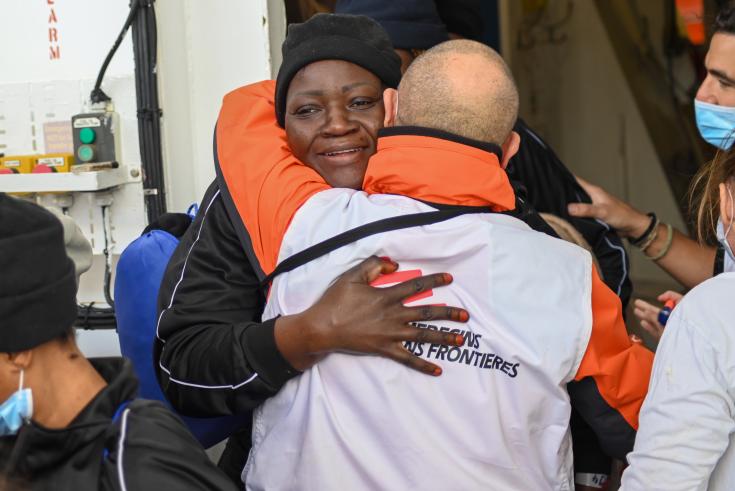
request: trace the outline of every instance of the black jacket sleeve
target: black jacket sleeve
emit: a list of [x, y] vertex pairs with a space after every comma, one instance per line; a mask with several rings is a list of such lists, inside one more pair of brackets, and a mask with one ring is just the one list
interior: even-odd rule
[[203, 417], [238, 414], [247, 412], [278, 391], [286, 381], [297, 373], [282, 356], [276, 346], [274, 336], [274, 320], [260, 323], [264, 300], [257, 276], [248, 260], [226, 211], [219, 188], [214, 182], [207, 191], [196, 218], [183, 236], [169, 263], [159, 291], [159, 317], [154, 352], [154, 361], [160, 384], [166, 396], [176, 410], [185, 415]]
[[[188, 431], [182, 422], [160, 403], [149, 401], [136, 401], [128, 406], [130, 410], [120, 416], [117, 442], [111, 455], [111, 465], [116, 467], [115, 472], [106, 473], [111, 481], [119, 486], [108, 486], [112, 489], [147, 490], [155, 491], [172, 490], [213, 490], [224, 491], [237, 489], [236, 484], [217, 468], [196, 440]], [[122, 484], [114, 481], [124, 480], [125, 489]]]
[[590, 197], [578, 183], [572, 174], [556, 155], [549, 145], [519, 119], [513, 129], [521, 136], [521, 145], [518, 154], [510, 160], [507, 170], [509, 176], [515, 187], [519, 185], [525, 188], [528, 203], [538, 212], [553, 214], [570, 222], [582, 235], [590, 245], [600, 265], [603, 280], [621, 299], [624, 311], [630, 298], [632, 287], [628, 274], [629, 268], [628, 257], [621, 239], [611, 227], [599, 220], [573, 217], [568, 214], [567, 205], [573, 202], [591, 203]]

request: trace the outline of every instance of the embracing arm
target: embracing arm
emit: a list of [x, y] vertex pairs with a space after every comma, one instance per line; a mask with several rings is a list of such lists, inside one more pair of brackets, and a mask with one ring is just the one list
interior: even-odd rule
[[297, 373], [277, 348], [274, 335], [275, 321], [260, 322], [264, 301], [258, 279], [242, 249], [223, 204], [219, 189], [214, 183], [206, 192], [200, 211], [171, 258], [162, 282], [159, 294], [159, 314], [154, 356], [160, 384], [168, 399], [180, 413], [192, 416], [218, 416], [247, 412], [278, 391], [287, 380]]
[[401, 348], [401, 342], [418, 340], [438, 344], [461, 345], [463, 341], [457, 335], [420, 329], [407, 324], [413, 321], [448, 319], [464, 323], [469, 317], [465, 310], [446, 307], [403, 307], [402, 300], [416, 293], [449, 284], [452, 280], [446, 275], [438, 274], [417, 278], [386, 289], [368, 286], [378, 275], [393, 272], [399, 265], [373, 257], [344, 273], [313, 306], [301, 313], [260, 322], [264, 300], [259, 281], [244, 252], [223, 204], [218, 187], [213, 184], [206, 194], [199, 213], [179, 244], [166, 270], [159, 294], [159, 315], [154, 357], [160, 384], [168, 399], [180, 413], [192, 416], [221, 416], [247, 412], [278, 391], [290, 378], [311, 366], [327, 353], [338, 350], [382, 355], [428, 374], [438, 375], [437, 366], [413, 355]]

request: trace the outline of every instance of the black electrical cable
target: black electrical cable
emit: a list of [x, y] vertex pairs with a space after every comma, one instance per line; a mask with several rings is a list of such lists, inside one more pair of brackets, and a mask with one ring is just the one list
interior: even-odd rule
[[130, 10], [127, 18], [121, 30], [112, 47], [108, 53], [100, 69], [93, 89], [90, 95], [90, 99], [92, 103], [97, 103], [110, 101], [111, 99], [101, 88], [101, 84], [109, 64], [124, 38], [136, 15], [139, 5], [139, 0], [132, 0]]
[[100, 88], [106, 69], [127, 32], [128, 28], [132, 27], [132, 34], [135, 69], [135, 79], [138, 125], [139, 143], [142, 165], [144, 196], [148, 221], [152, 223], [162, 214], [166, 212], [160, 122], [162, 112], [159, 104], [157, 80], [157, 32], [154, 0], [131, 0], [129, 13], [124, 25], [113, 46], [108, 54], [98, 75], [95, 87], [90, 96], [92, 102], [102, 102], [111, 100]]
[[96, 307], [95, 302], [85, 305], [78, 305], [78, 309], [77, 320], [75, 325], [77, 328], [89, 330], [102, 329], [117, 329], [116, 320], [114, 312], [111, 308], [104, 308]]
[[[153, 6], [154, 0], [131, 0], [129, 13], [124, 25], [113, 46], [103, 63], [90, 98], [94, 102], [103, 102], [111, 100], [101, 89], [101, 83], [108, 66], [129, 28], [132, 27], [132, 33], [135, 70], [135, 81], [140, 153], [142, 162], [144, 192], [148, 222], [152, 223], [162, 214], [166, 212], [161, 141], [160, 120], [162, 113], [159, 103], [156, 71], [157, 67], [157, 33], [155, 11]], [[105, 301], [111, 306], [107, 308], [96, 307], [93, 302], [87, 305], [78, 305], [77, 327], [84, 329], [116, 329], [116, 322], [113, 299], [110, 292], [111, 286], [111, 270], [106, 222], [107, 210], [103, 207], [103, 228], [105, 240], [105, 262], [104, 289]]]
[[157, 33], [154, 0], [139, 0], [140, 6], [132, 25], [133, 45], [135, 64], [137, 110], [139, 139], [143, 171], [143, 182], [148, 222], [152, 223], [162, 214], [166, 212], [161, 141], [160, 120], [162, 113], [159, 104], [157, 81]]
[[108, 226], [109, 218], [107, 214], [107, 210], [108, 206], [102, 206], [103, 233], [104, 241], [104, 247], [103, 252], [105, 259], [104, 284], [103, 292], [105, 297], [105, 300], [114, 313], [115, 304], [111, 294], [111, 280], [112, 272], [110, 250], [109, 251]]
[[114, 301], [111, 294], [111, 259], [109, 245], [108, 224], [109, 226], [109, 215], [108, 211], [109, 205], [101, 206], [104, 244], [103, 254], [105, 259], [104, 282], [103, 292], [107, 303], [110, 307], [96, 307], [93, 302], [86, 305], [78, 305], [78, 309], [76, 327], [89, 330], [102, 329], [116, 329], [116, 319], [114, 307]]

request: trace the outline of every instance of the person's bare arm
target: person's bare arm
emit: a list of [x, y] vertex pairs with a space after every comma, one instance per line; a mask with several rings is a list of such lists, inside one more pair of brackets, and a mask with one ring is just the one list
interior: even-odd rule
[[[611, 195], [601, 188], [577, 177], [580, 184], [590, 196], [593, 204], [575, 203], [569, 205], [569, 213], [573, 216], [595, 218], [605, 222], [617, 230], [621, 236], [627, 238], [638, 237], [645, 232], [650, 223], [650, 217], [623, 201]], [[655, 262], [684, 286], [691, 288], [711, 277], [713, 273], [716, 249], [712, 247], [702, 245], [678, 231], [674, 230], [670, 249], [664, 256]], [[667, 228], [665, 224], [659, 224], [656, 238], [646, 249], [645, 254], [650, 257], [655, 257], [665, 248], [667, 240]]]

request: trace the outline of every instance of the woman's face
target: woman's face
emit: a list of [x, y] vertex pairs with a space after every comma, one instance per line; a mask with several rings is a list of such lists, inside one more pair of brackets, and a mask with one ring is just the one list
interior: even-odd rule
[[285, 127], [289, 146], [296, 157], [321, 175], [330, 186], [361, 189], [369, 158], [376, 152], [377, 131], [384, 125], [384, 107], [382, 101], [382, 84], [377, 76], [353, 63], [339, 60], [324, 60], [307, 65], [296, 74], [289, 87], [286, 100]]

